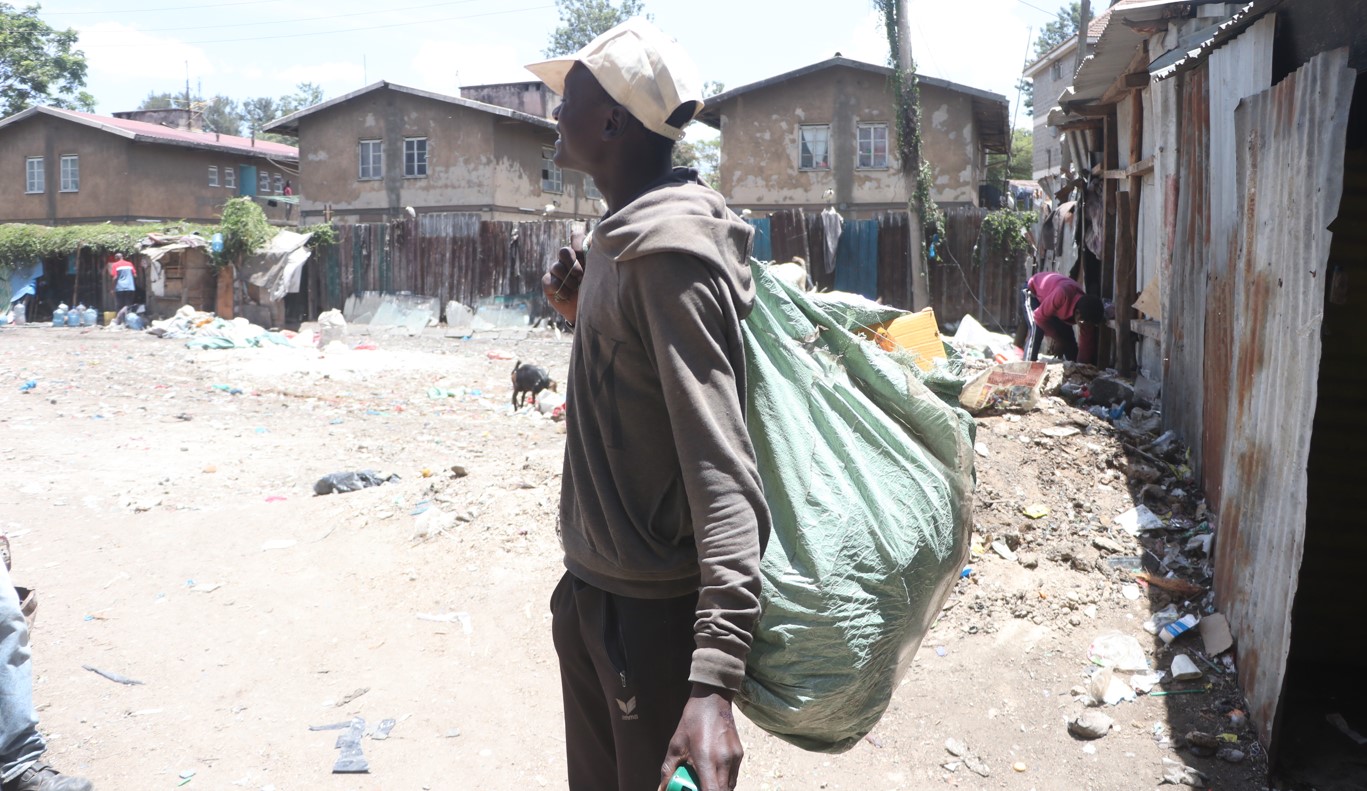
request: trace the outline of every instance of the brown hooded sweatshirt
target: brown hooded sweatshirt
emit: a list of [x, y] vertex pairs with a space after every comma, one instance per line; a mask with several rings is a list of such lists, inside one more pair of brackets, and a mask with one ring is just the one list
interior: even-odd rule
[[668, 598], [699, 592], [690, 681], [738, 691], [759, 611], [760, 557], [771, 523], [744, 419], [745, 369], [740, 323], [753, 306], [754, 290], [747, 261], [754, 231], [726, 208], [722, 196], [699, 182], [692, 170], [678, 169], [606, 219], [594, 230], [582, 280], [567, 388], [567, 435], [560, 517], [566, 568], [578, 578], [609, 593], [636, 598]]

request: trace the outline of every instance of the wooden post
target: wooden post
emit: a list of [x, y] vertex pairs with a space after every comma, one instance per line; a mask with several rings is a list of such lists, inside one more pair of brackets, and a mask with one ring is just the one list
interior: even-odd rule
[[[930, 306], [930, 294], [926, 264], [923, 253], [925, 247], [924, 232], [924, 222], [915, 203], [915, 199], [921, 168], [921, 150], [915, 142], [909, 147], [910, 161], [902, 162], [907, 184], [909, 209], [908, 264], [910, 282], [911, 310], [918, 311]], [[899, 64], [902, 70], [902, 79], [907, 86], [914, 77], [911, 41], [909, 0], [898, 0], [897, 22], [899, 49]], [[902, 108], [905, 115], [904, 127], [914, 138], [919, 134], [912, 106]]]
[[1130, 220], [1134, 203], [1132, 194], [1127, 191], [1117, 192], [1117, 211], [1116, 222], [1117, 234], [1115, 250], [1115, 283], [1114, 298], [1117, 346], [1116, 351], [1118, 372], [1124, 376], [1132, 375], [1135, 365], [1135, 346], [1131, 329], [1133, 310], [1136, 268], [1136, 252], [1135, 237]]
[[230, 263], [219, 268], [217, 275], [217, 283], [215, 307], [215, 312], [220, 319], [231, 320], [234, 316], [235, 276], [235, 266]]

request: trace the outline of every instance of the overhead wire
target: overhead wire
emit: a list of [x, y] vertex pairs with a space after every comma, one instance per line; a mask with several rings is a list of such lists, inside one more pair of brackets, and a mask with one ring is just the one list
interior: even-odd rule
[[[554, 4], [537, 6], [434, 19], [424, 19], [380, 25], [368, 25], [363, 27], [347, 28], [333, 30], [315, 31], [221, 39], [195, 40], [178, 42], [184, 44], [205, 44], [302, 38], [306, 37], [368, 31], [415, 25], [429, 25], [438, 23], [549, 9], [554, 8]], [[104, 48], [126, 45], [125, 44], [96, 44], [82, 45], [85, 49]]]
[[238, 2], [218, 3], [195, 5], [185, 5], [143, 9], [108, 9], [77, 11], [43, 11], [43, 16], [68, 15], [115, 14], [144, 13], [190, 10], [197, 9], [210, 9], [224, 7], [231, 7], [281, 2], [281, 0], [242, 0]]
[[[445, 0], [441, 2], [395, 8], [389, 7], [343, 14], [276, 20], [264, 20], [226, 24], [213, 24], [215, 29], [265, 25], [277, 25], [345, 18], [368, 15], [385, 14], [444, 6], [466, 4], [478, 0]], [[120, 33], [149, 33], [188, 30], [203, 30], [204, 25], [160, 28], [139, 28], [122, 31]]]

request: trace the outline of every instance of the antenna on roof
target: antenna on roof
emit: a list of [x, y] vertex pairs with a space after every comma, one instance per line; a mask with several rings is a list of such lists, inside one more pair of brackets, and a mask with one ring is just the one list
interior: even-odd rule
[[188, 111], [191, 107], [190, 86], [190, 81], [188, 63], [188, 59], [185, 63], [186, 74], [185, 89], [185, 106]]

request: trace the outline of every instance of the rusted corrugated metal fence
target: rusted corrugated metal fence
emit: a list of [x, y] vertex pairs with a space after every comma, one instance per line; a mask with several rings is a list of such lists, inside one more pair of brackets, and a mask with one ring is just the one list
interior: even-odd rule
[[[482, 220], [477, 214], [435, 213], [389, 223], [338, 225], [338, 244], [318, 250], [315, 258], [322, 266], [312, 266], [316, 311], [342, 307], [348, 296], [366, 291], [405, 292], [438, 298], [443, 308], [450, 299], [472, 306], [483, 298], [538, 292], [540, 279], [560, 247], [569, 243], [573, 223], [559, 220], [520, 223]], [[551, 313], [542, 300], [531, 300], [533, 320]]]
[[[820, 214], [797, 209], [775, 212], [770, 217], [753, 220], [764, 251], [780, 262], [801, 258], [806, 261], [816, 288], [850, 291], [900, 307], [911, 306], [909, 267], [909, 216], [904, 212], [888, 212], [870, 220], [845, 221], [832, 266], [827, 266], [826, 235]], [[991, 329], [1013, 334], [1021, 315], [1020, 287], [1028, 276], [1024, 254], [1004, 252], [989, 243], [981, 255], [974, 255], [987, 210], [970, 207], [952, 207], [946, 210], [946, 238], [937, 248], [937, 258], [929, 263], [931, 302], [940, 323], [956, 323], [969, 313]]]

